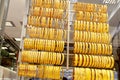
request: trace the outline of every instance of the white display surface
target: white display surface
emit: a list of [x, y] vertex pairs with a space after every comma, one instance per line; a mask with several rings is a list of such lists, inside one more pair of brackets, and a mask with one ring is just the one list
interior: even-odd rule
[[16, 76], [17, 76], [16, 72], [4, 67], [0, 66], [0, 80], [4, 80], [2, 79], [7, 80], [16, 80]]

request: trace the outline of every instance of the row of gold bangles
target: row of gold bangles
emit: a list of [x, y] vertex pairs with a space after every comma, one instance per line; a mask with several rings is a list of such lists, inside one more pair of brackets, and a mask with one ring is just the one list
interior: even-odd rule
[[66, 30], [60, 29], [46, 28], [38, 28], [34, 27], [30, 27], [26, 30], [28, 30], [28, 35], [32, 38], [40, 38], [44, 39], [57, 40], [66, 40], [66, 36], [67, 36]]
[[97, 12], [106, 13], [107, 11], [107, 5], [94, 4], [86, 3], [76, 2], [73, 7], [74, 7], [74, 10], [79, 11], [84, 11], [93, 12]]
[[103, 13], [93, 12], [87, 12], [80, 11], [76, 12], [76, 19], [79, 20], [92, 21], [106, 23], [108, 20], [108, 14], [107, 13]]
[[114, 60], [113, 56], [100, 56], [88, 55], [74, 54], [74, 56], [73, 65], [76, 66], [88, 67], [101, 68], [108, 68], [112, 69], [114, 66]]
[[114, 71], [112, 70], [98, 69], [82, 68], [74, 68], [73, 75], [73, 80], [114, 80]]
[[31, 51], [22, 51], [22, 57], [21, 61], [24, 62], [32, 63], [45, 64], [49, 64], [62, 65], [64, 61], [64, 54], [62, 53], [49, 52], [45, 52]]
[[36, 65], [21, 64], [20, 64], [18, 68], [18, 75], [21, 76], [32, 77], [36, 77], [37, 73], [36, 75], [37, 67]]
[[109, 31], [109, 24], [105, 23], [101, 23], [93, 22], [86, 21], [80, 20], [82, 21], [75, 20], [74, 23], [74, 30], [85, 31], [95, 32], [100, 33], [108, 33]]
[[32, 0], [32, 6], [42, 7], [49, 8], [63, 9], [67, 9], [68, 5], [68, 1], [62, 0]]
[[20, 64], [18, 68], [18, 75], [21, 76], [32, 77], [37, 78], [35, 77], [40, 78], [44, 78], [47, 79], [45, 78], [54, 79], [60, 79], [60, 76], [61, 66], [52, 66], [38, 65], [39, 66], [35, 65], [25, 64]]
[[[37, 27], [42, 27], [46, 28], [44, 27], [53, 28], [51, 27], [56, 28], [61, 28], [61, 24], [60, 24], [62, 21], [62, 19], [52, 18], [48, 17], [44, 17], [32, 16], [28, 16], [28, 25], [34, 26]], [[53, 24], [54, 24], [54, 25], [53, 26]]]
[[61, 66], [40, 66], [42, 65], [38, 66], [38, 78], [47, 79], [45, 78], [49, 79], [53, 79], [58, 80], [60, 79], [60, 76]]
[[66, 11], [65, 13], [63, 9], [59, 9], [49, 8], [44, 8], [36, 7], [32, 7], [30, 12], [32, 16], [41, 16], [55, 18], [62, 19], [64, 13], [65, 15], [66, 13]]
[[24, 41], [24, 49], [29, 49], [40, 50], [49, 51], [54, 52], [52, 51], [59, 52], [63, 52], [64, 48], [64, 43], [65, 45], [64, 41], [60, 41], [50, 40], [39, 39], [29, 38], [25, 38]]
[[74, 41], [78, 42], [82, 41], [80, 42], [90, 42], [99, 43], [110, 44], [111, 40], [111, 37], [109, 33], [97, 33], [93, 32], [81, 31], [74, 31]]
[[102, 44], [91, 43], [79, 42], [75, 42], [74, 47], [74, 53], [76, 53], [80, 54], [78, 53], [83, 54], [91, 54], [104, 55], [112, 55], [112, 45]]

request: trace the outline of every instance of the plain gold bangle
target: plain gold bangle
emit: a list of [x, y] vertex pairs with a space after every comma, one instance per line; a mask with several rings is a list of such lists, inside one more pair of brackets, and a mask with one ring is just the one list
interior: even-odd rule
[[109, 52], [111, 56], [112, 53], [112, 45], [109, 45]]
[[61, 65], [62, 65], [64, 61], [64, 54], [62, 52], [61, 56], [62, 54], [62, 58]]
[[74, 51], [72, 52], [76, 53], [76, 47], [77, 43], [75, 41], [74, 46]]
[[74, 54], [74, 60], [75, 58], [74, 62], [74, 66], [77, 66], [78, 62], [78, 55], [76, 54]]

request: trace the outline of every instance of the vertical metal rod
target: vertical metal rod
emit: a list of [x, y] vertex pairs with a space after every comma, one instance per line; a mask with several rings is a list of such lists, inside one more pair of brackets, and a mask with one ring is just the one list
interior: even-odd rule
[[[26, 3], [25, 12], [24, 16], [23, 21], [22, 27], [21, 36], [20, 49], [18, 59], [18, 64], [21, 63], [21, 50], [25, 49], [23, 47], [24, 41], [23, 43], [23, 38], [24, 38], [26, 34], [26, 30], [25, 25], [27, 25], [27, 16], [29, 12], [30, 0], [26, 0], [25, 3]], [[24, 77], [20, 77], [17, 75], [17, 80], [24, 80]], [[17, 69], [17, 73], [18, 73], [18, 67]]]
[[68, 0], [68, 27], [67, 40], [67, 69], [69, 69], [69, 48], [70, 36], [70, 21], [69, 23], [70, 19], [70, 0]]
[[1, 0], [0, 3], [0, 33], [2, 40], [1, 39], [0, 50], [0, 66], [1, 64], [1, 56], [2, 58], [1, 53], [3, 43], [4, 39], [3, 41], [4, 37], [4, 33], [5, 27], [5, 22], [7, 17], [9, 5], [9, 1], [11, 0]]

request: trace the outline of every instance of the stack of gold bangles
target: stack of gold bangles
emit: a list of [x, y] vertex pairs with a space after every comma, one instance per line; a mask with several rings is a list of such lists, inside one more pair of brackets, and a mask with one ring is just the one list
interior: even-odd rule
[[74, 47], [74, 53], [83, 54], [92, 54], [105, 55], [112, 55], [112, 45], [104, 44], [88, 43], [84, 42], [75, 42]]
[[78, 21], [80, 20], [75, 20], [74, 23], [74, 30], [85, 31], [83, 30], [87, 31], [101, 33], [108, 33], [109, 31], [109, 25], [106, 23], [98, 22], [100, 23], [87, 21], [82, 20]]
[[64, 43], [65, 45], [64, 41], [60, 41], [50, 40], [39, 39], [29, 38], [25, 38], [24, 41], [24, 49], [30, 49], [39, 50], [50, 51], [54, 52], [53, 51], [59, 52], [63, 52], [64, 48]]
[[18, 68], [18, 72], [19, 70], [18, 75], [21, 76], [34, 77], [36, 77], [37, 76], [36, 71], [37, 70], [37, 66], [33, 65], [24, 64], [20, 64]]
[[[63, 65], [65, 57], [63, 51], [64, 53], [64, 48], [65, 42], [67, 38], [67, 33], [65, 29], [66, 21], [64, 24], [64, 22], [67, 18], [67, 16], [68, 14], [66, 9], [68, 9], [68, 1], [62, 0], [31, 0], [31, 5], [27, 20], [26, 37], [28, 38], [24, 38], [24, 41], [23, 45], [24, 47], [22, 51], [21, 52], [21, 60], [22, 64], [19, 65], [18, 69], [19, 73], [18, 71], [19, 76], [34, 77], [46, 79], [49, 79], [60, 80], [60, 76], [61, 66]], [[53, 66], [44, 66], [46, 65], [55, 65]], [[37, 66], [37, 65], [42, 64], [39, 66]], [[33, 63], [34, 65], [32, 65]], [[57, 66], [58, 65], [60, 66]]]
[[97, 33], [93, 32], [81, 31], [74, 31], [74, 41], [81, 42], [79, 41], [84, 42], [100, 43], [109, 44], [110, 42], [110, 34], [104, 33]]
[[44, 39], [57, 40], [62, 40], [67, 37], [65, 37], [66, 35], [66, 31], [65, 31], [61, 29], [55, 29], [49, 28], [51, 29], [47, 28], [41, 28], [31, 27], [27, 29], [28, 31], [28, 35], [32, 38], [40, 38]]
[[86, 67], [99, 68], [107, 68], [112, 69], [114, 66], [114, 58], [113, 57], [105, 56], [101, 56], [87, 55], [75, 54], [73, 60], [73, 66], [77, 66]]
[[[50, 8], [54, 7], [56, 9], [67, 9], [68, 5], [68, 2], [63, 0], [54, 0], [56, 1], [50, 0], [32, 0], [32, 6], [37, 7], [35, 6], [40, 7]], [[54, 4], [53, 5], [53, 3], [54, 3]]]
[[83, 68], [74, 68], [73, 72], [74, 76], [73, 74], [73, 80], [114, 80], [114, 71], [110, 70], [101, 69], [97, 69]]
[[60, 75], [61, 67], [59, 66], [45, 66], [42, 65], [38, 66], [38, 78], [41, 78], [46, 79], [46, 78], [58, 80], [60, 79]]
[[[107, 23], [108, 19], [107, 9], [107, 5], [103, 5], [95, 4], [84, 3], [76, 2], [73, 7], [75, 11], [75, 14], [76, 18], [74, 22], [74, 47], [73, 52], [74, 54], [72, 60], [72, 66], [77, 67], [84, 67], [82, 68], [74, 68], [73, 73], [73, 80], [114, 80], [114, 72], [112, 69], [114, 68], [114, 62], [115, 64], [114, 58], [112, 54], [112, 50], [111, 37], [109, 33], [109, 24]], [[107, 68], [108, 70], [106, 70]], [[111, 70], [109, 70], [110, 68]]]
[[22, 60], [21, 58], [22, 62], [34, 63], [45, 64], [49, 64], [62, 65], [64, 61], [64, 54], [62, 53], [49, 52], [45, 52], [31, 51], [22, 51]]
[[61, 67], [59, 66], [48, 66], [38, 65], [40, 66], [35, 65], [25, 64], [20, 64], [18, 68], [18, 72], [19, 70], [18, 75], [20, 76], [33, 77], [43, 78], [46, 79], [46, 78], [53, 79], [58, 79], [56, 80], [60, 79], [60, 75]]

